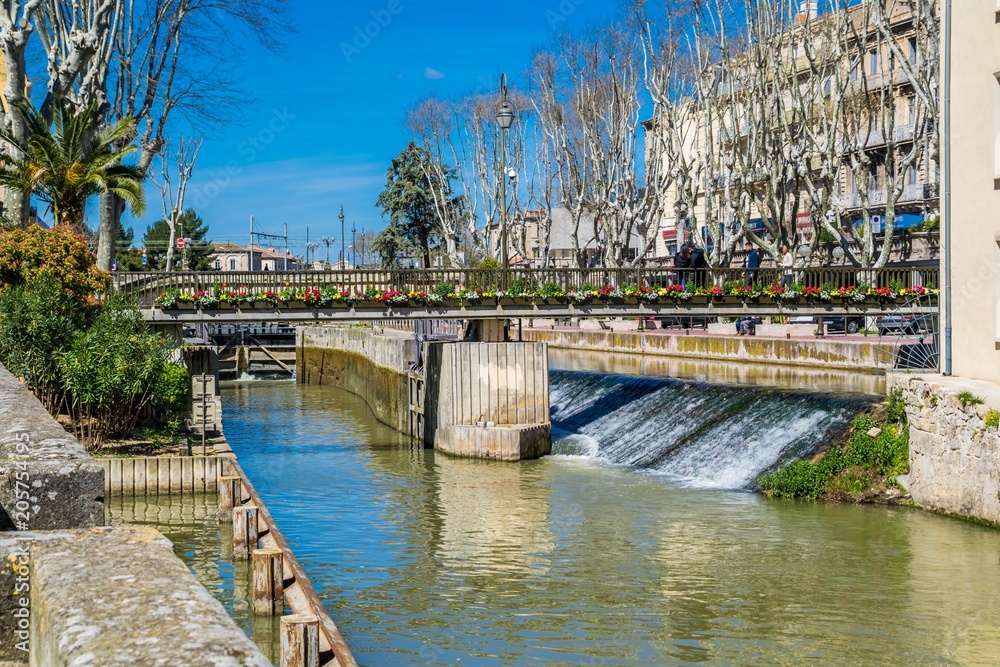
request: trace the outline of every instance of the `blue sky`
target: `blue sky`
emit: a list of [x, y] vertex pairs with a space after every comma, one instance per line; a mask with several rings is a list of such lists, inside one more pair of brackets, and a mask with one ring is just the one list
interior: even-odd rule
[[[206, 138], [187, 200], [208, 223], [213, 240], [247, 243], [250, 215], [255, 217], [258, 231], [279, 233], [287, 222], [291, 246], [304, 255], [307, 226], [312, 239], [333, 234], [340, 246], [339, 207], [344, 206], [349, 238], [351, 224], [371, 232], [385, 226], [375, 205], [390, 160], [409, 140], [401, 124], [403, 108], [430, 94], [446, 97], [496, 87], [500, 72], [506, 70], [516, 84], [535, 49], [548, 44], [553, 32], [583, 28], [616, 15], [617, 0], [507, 0], [499, 3], [462, 0], [292, 0], [292, 11], [298, 30], [277, 55], [250, 45], [243, 64], [244, 88], [255, 97], [244, 110], [245, 122], [230, 126], [219, 136]], [[148, 214], [141, 220], [126, 219], [140, 243], [145, 226], [160, 217], [159, 200], [151, 199]]]

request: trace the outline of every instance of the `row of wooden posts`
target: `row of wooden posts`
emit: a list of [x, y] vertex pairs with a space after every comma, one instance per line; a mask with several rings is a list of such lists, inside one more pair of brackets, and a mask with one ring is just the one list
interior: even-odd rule
[[[260, 517], [260, 508], [251, 501], [244, 503], [243, 477], [234, 475], [219, 476], [219, 507], [221, 520], [233, 522], [233, 558], [241, 560], [251, 560], [253, 610], [255, 614], [276, 616], [284, 614], [285, 600], [284, 551], [279, 548], [259, 548], [262, 535], [274, 529], [269, 526], [261, 532]], [[280, 667], [321, 667], [320, 617], [315, 614], [282, 615], [281, 627]]]

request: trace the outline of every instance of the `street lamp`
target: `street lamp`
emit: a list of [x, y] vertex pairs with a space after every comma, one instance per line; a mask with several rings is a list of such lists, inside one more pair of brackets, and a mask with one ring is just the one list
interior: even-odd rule
[[500, 105], [496, 115], [496, 119], [501, 131], [501, 154], [500, 161], [501, 201], [501, 255], [503, 267], [503, 289], [507, 289], [509, 285], [509, 258], [507, 228], [506, 139], [506, 134], [514, 122], [515, 115], [507, 100], [508, 86], [505, 72], [500, 78]]
[[346, 253], [345, 248], [346, 237], [344, 223], [345, 221], [344, 208], [341, 204], [339, 217], [342, 228], [342, 234], [341, 236], [342, 244], [340, 266], [341, 271], [345, 269]]
[[356, 253], [357, 255], [356, 246], [356, 222], [352, 222], [352, 247], [351, 245], [352, 253], [352, 263], [351, 261], [352, 269], [356, 267]]

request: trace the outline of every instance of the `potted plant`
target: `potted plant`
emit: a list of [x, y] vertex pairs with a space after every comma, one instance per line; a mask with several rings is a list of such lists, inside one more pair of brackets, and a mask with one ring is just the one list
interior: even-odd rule
[[549, 305], [555, 305], [565, 303], [565, 292], [558, 283], [549, 282], [542, 285], [534, 300], [538, 303]]

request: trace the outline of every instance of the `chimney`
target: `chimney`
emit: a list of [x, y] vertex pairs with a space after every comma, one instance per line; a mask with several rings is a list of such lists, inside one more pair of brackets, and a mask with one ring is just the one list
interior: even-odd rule
[[803, 0], [800, 6], [800, 10], [796, 16], [796, 22], [803, 23], [807, 20], [814, 20], [818, 18], [818, 8], [819, 4], [818, 0]]

